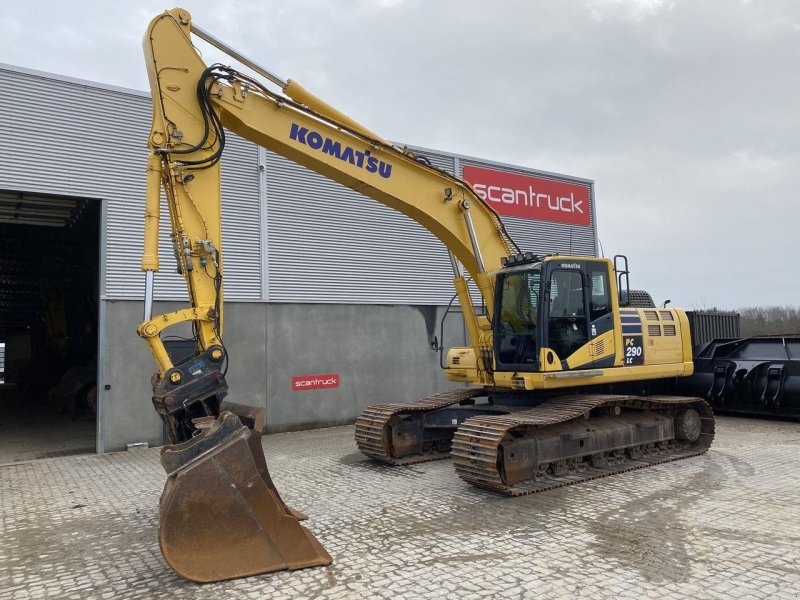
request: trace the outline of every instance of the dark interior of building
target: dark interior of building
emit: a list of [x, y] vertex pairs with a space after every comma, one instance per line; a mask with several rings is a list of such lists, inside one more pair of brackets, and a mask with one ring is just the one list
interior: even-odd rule
[[0, 344], [4, 345], [0, 391], [0, 464], [45, 457], [95, 451], [97, 390], [96, 386], [99, 277], [100, 201], [0, 191]]

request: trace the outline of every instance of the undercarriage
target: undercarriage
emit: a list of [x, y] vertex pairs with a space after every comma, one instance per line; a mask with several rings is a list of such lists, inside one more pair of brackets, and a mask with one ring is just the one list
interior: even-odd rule
[[709, 448], [714, 436], [714, 418], [710, 407], [703, 399], [689, 397], [594, 394], [562, 395], [537, 401], [535, 396], [496, 393], [485, 388], [468, 388], [443, 392], [411, 403], [369, 406], [356, 422], [356, 443], [365, 455], [388, 464], [401, 465], [451, 458], [459, 476], [470, 484], [511, 496], [523, 495], [701, 454]]

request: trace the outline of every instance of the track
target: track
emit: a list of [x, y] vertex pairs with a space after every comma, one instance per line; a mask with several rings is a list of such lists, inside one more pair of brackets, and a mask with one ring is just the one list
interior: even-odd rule
[[417, 412], [432, 412], [487, 393], [483, 388], [466, 388], [443, 392], [409, 403], [368, 406], [356, 421], [355, 439], [360, 451], [370, 458], [393, 465], [404, 465], [450, 458], [449, 451], [442, 451], [432, 448], [424, 453], [401, 457], [391, 456], [391, 443], [389, 438], [390, 420], [394, 417]]
[[[369, 406], [357, 420], [355, 436], [358, 447], [368, 457], [392, 465], [405, 465], [451, 458], [459, 477], [473, 485], [511, 496], [525, 495], [702, 454], [710, 448], [714, 435], [714, 420], [711, 408], [704, 400], [695, 397], [612, 395], [599, 394], [562, 396], [523, 410], [508, 406], [508, 414], [472, 416], [460, 423], [455, 431], [449, 451], [435, 445], [427, 445], [422, 452], [401, 456], [393, 456], [392, 429], [403, 416], [430, 413], [491, 393], [483, 388], [468, 388], [439, 393], [411, 403]], [[557, 438], [562, 431], [552, 432], [556, 428], [565, 426], [589, 432], [593, 427], [579, 426], [591, 414], [593, 419], [586, 423], [597, 427], [599, 420], [595, 417], [614, 410], [641, 415], [667, 415], [688, 408], [694, 409], [700, 416], [700, 436], [692, 443], [672, 438], [652, 443], [617, 445], [612, 449], [554, 462], [533, 463], [518, 459], [518, 464], [513, 466], [507, 462], [507, 450], [521, 440], [531, 442], [533, 448], [545, 434]], [[520, 478], [519, 471], [529, 472], [528, 478]], [[647, 424], [634, 422], [635, 429]], [[513, 469], [518, 469], [512, 478], [508, 473]]]
[[[702, 454], [710, 447], [714, 434], [714, 422], [712, 410], [706, 402], [698, 398], [663, 396], [580, 395], [562, 397], [547, 401], [534, 408], [506, 415], [472, 417], [459, 426], [453, 439], [451, 455], [457, 472], [462, 479], [473, 485], [512, 496], [526, 495], [632, 470]], [[572, 461], [556, 474], [547, 464], [535, 466], [536, 475], [532, 478], [512, 484], [507, 483], [503, 474], [503, 443], [514, 439], [534, 437], [545, 428], [583, 418], [591, 412], [616, 407], [655, 411], [666, 411], [692, 408], [700, 414], [700, 436], [694, 443], [670, 441], [603, 453], [596, 461]]]

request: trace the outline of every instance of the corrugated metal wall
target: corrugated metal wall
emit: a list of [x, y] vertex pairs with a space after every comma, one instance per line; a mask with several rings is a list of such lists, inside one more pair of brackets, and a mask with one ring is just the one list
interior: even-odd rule
[[[269, 300], [288, 302], [446, 304], [453, 295], [452, 272], [447, 252], [436, 239], [419, 225], [397, 212], [272, 153], [267, 154], [267, 183], [269, 203], [269, 272]], [[509, 217], [501, 217], [509, 231], [522, 250], [542, 254], [549, 253], [595, 255], [594, 202], [592, 197], [590, 226], [579, 226]], [[470, 165], [558, 179], [558, 177], [530, 170], [412, 147], [418, 154], [427, 157], [434, 166], [463, 175], [463, 165]], [[473, 287], [473, 296], [477, 300], [477, 290]]]
[[740, 337], [740, 314], [734, 312], [712, 311], [687, 311], [686, 314], [689, 321], [692, 343], [695, 347], [713, 340], [726, 338], [731, 339]]
[[268, 153], [267, 164], [269, 267], [269, 300], [288, 302], [435, 304], [446, 303], [452, 295], [452, 272], [447, 251], [437, 239], [416, 223], [402, 214], [337, 183], [331, 181], [272, 153]]
[[[75, 81], [0, 65], [0, 86], [7, 91], [0, 141], [0, 188], [10, 190], [107, 200], [106, 288], [100, 295], [110, 299], [142, 298], [144, 277], [139, 267], [142, 248], [146, 154], [146, 141], [150, 125], [151, 106], [148, 94]], [[257, 157], [256, 147], [230, 134], [222, 185], [225, 202], [223, 210], [225, 244], [226, 297], [230, 299], [260, 299], [260, 234]], [[160, 256], [162, 269], [156, 277], [156, 298], [161, 299], [186, 299], [185, 284], [175, 272], [166, 210], [162, 210]]]
[[[255, 146], [230, 134], [223, 166], [223, 233], [226, 299], [237, 300], [313, 303], [444, 304], [453, 296], [451, 267], [446, 249], [422, 227], [401, 214], [272, 153], [265, 152], [265, 174], [259, 174], [259, 151]], [[147, 94], [0, 65], [0, 84], [8, 91], [5, 120], [0, 137], [0, 189], [74, 196], [107, 200], [106, 288], [100, 292], [107, 299], [143, 298], [143, 276], [139, 269], [143, 231], [146, 141], [150, 123], [150, 101]], [[592, 225], [583, 227], [502, 217], [508, 229], [523, 251], [595, 254], [594, 201], [592, 197]], [[166, 211], [162, 209], [161, 270], [156, 279], [157, 299], [186, 299], [183, 280], [175, 274]], [[436, 166], [461, 175], [465, 164], [540, 176], [541, 172], [418, 148]]]

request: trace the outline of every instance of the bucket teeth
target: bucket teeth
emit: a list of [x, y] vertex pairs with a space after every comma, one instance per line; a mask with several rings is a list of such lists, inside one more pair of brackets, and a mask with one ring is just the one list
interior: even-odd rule
[[224, 411], [213, 425], [202, 429], [201, 435], [179, 445], [165, 447], [162, 451], [162, 462], [169, 476], [160, 501], [159, 541], [165, 560], [181, 576], [196, 582], [212, 582], [276, 571], [331, 564], [331, 558], [312, 533], [298, 522], [305, 516], [287, 507], [272, 482], [260, 443], [261, 434], [244, 426], [236, 415]]

